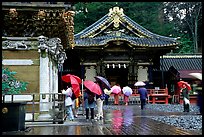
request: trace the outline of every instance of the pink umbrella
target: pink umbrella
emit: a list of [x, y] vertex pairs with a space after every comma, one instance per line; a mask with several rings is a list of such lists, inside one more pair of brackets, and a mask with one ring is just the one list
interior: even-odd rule
[[116, 86], [116, 85], [111, 88], [111, 93], [117, 94], [121, 92], [121, 90], [120, 86]]
[[85, 80], [84, 82], [84, 86], [90, 90], [92, 92], [98, 95], [101, 95], [102, 93], [101, 89], [99, 85], [90, 80]]

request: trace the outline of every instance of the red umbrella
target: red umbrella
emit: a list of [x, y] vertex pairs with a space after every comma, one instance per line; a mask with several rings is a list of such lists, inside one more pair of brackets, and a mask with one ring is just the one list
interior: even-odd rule
[[63, 76], [62, 75], [62, 80], [68, 83], [70, 82], [72, 86], [74, 94], [75, 94], [75, 95], [77, 99], [80, 95], [80, 85], [79, 84], [81, 83], [81, 79], [78, 77], [74, 75], [68, 74]]
[[68, 83], [71, 82], [71, 78], [75, 78], [79, 84], [82, 82], [80, 78], [78, 76], [70, 74], [65, 74], [67, 75], [62, 76], [62, 80]]
[[101, 89], [99, 85], [90, 80], [85, 80], [84, 82], [84, 86], [90, 90], [92, 92], [98, 95], [101, 95], [102, 93]]
[[180, 89], [181, 87], [182, 89], [183, 85], [186, 85], [187, 89], [190, 90], [191, 90], [191, 88], [190, 84], [186, 83], [188, 82], [182, 81], [180, 81], [177, 83]]
[[111, 89], [111, 93], [118, 94], [122, 91], [121, 90], [120, 86], [118, 86], [114, 85]]

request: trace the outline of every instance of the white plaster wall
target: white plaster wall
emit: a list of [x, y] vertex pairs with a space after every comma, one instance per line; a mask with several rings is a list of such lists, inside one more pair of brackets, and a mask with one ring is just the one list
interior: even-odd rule
[[148, 67], [144, 67], [144, 68], [141, 66], [139, 66], [138, 71], [138, 79], [137, 77], [138, 81], [148, 81]]
[[96, 75], [96, 68], [93, 66], [86, 66], [85, 69], [85, 80], [90, 80], [95, 81], [95, 78], [94, 78]]

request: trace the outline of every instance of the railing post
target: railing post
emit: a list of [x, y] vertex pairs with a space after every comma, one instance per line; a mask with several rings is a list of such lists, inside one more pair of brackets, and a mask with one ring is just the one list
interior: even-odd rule
[[53, 99], [52, 102], [53, 100], [53, 105], [52, 109], [54, 109], [53, 114], [53, 123], [55, 123], [56, 116], [54, 115], [56, 115], [55, 110], [55, 103], [56, 99], [55, 95], [57, 94], [54, 93]]
[[34, 105], [35, 101], [35, 94], [33, 93], [32, 108], [32, 122], [34, 122], [34, 118], [35, 110], [35, 105], [34, 107], [35, 103]]

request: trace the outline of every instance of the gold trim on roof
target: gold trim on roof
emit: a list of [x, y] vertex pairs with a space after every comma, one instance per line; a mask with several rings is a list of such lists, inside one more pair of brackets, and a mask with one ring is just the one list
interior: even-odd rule
[[121, 20], [120, 22], [120, 17], [124, 15], [123, 10], [123, 9], [118, 7], [114, 7], [110, 9], [109, 8], [109, 12], [108, 16], [109, 16], [114, 20], [112, 22], [114, 23], [114, 27], [117, 28], [119, 27]]
[[123, 10], [123, 9], [118, 7], [114, 7], [109, 9], [109, 13], [108, 16], [114, 17], [116, 14], [120, 16], [123, 16], [124, 15]]

